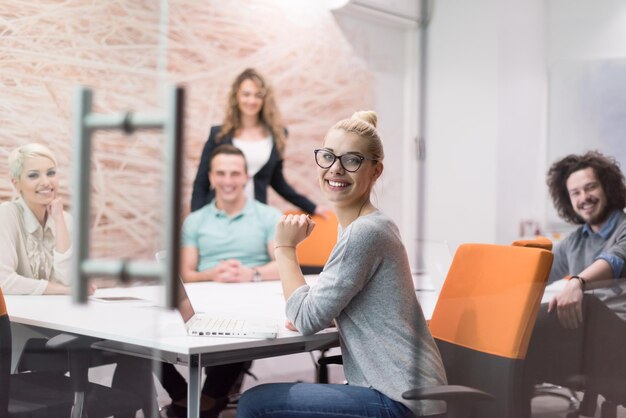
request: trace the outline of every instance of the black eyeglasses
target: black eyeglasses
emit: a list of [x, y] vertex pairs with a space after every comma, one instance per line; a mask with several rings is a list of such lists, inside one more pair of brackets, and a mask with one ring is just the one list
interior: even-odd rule
[[327, 169], [333, 165], [338, 158], [341, 165], [344, 170], [352, 173], [358, 170], [364, 160], [379, 161], [375, 159], [369, 158], [353, 153], [348, 153], [338, 156], [328, 150], [322, 149], [316, 149], [314, 151], [316, 163], [320, 168]]

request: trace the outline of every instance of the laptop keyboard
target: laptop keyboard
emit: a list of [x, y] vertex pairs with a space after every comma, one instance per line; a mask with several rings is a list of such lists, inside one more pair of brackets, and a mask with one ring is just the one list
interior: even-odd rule
[[253, 338], [276, 338], [277, 326], [273, 321], [267, 322], [260, 322], [253, 320], [242, 318], [234, 318], [218, 316], [204, 316], [207, 314], [194, 317], [188, 327], [189, 334], [199, 336], [213, 336]]
[[242, 330], [246, 321], [226, 318], [212, 317], [203, 317], [196, 320], [193, 325], [193, 330], [202, 333], [204, 329], [204, 335], [230, 335], [230, 333]]

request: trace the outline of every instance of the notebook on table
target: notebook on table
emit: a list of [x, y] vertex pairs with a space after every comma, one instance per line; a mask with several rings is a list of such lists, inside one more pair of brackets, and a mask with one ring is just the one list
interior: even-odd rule
[[249, 318], [241, 318], [209, 314], [196, 312], [191, 302], [181, 278], [179, 281], [179, 302], [177, 308], [185, 323], [186, 330], [189, 335], [196, 336], [229, 337], [271, 339], [277, 337], [277, 323], [274, 321], [267, 321]]
[[132, 296], [89, 296], [89, 299], [94, 301], [107, 303], [124, 302], [149, 302], [145, 299]]

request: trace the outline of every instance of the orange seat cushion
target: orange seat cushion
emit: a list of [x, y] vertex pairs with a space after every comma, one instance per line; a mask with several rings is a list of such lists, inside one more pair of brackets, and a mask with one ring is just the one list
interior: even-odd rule
[[448, 342], [479, 351], [504, 357], [520, 359], [525, 358], [528, 343], [552, 263], [553, 253], [543, 249], [526, 247], [479, 244], [463, 244], [457, 251], [435, 308], [430, 324], [430, 329], [434, 337]]
[[[323, 267], [326, 263], [331, 252], [337, 240], [338, 230], [338, 220], [333, 212], [327, 211], [324, 218], [318, 215], [312, 215], [312, 218], [316, 225], [310, 236], [298, 245], [296, 250], [299, 264], [303, 266], [316, 266]], [[288, 211], [284, 214], [301, 214], [304, 212], [294, 211]]]
[[7, 314], [7, 309], [4, 297], [1, 288], [0, 291], [0, 316], [8, 315]]

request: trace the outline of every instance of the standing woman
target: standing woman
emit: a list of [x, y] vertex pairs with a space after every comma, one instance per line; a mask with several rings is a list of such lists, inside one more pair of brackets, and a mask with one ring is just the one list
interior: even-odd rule
[[191, 206], [192, 211], [202, 208], [215, 197], [208, 177], [210, 156], [217, 145], [224, 144], [232, 144], [243, 151], [248, 165], [248, 172], [251, 178], [246, 187], [246, 196], [267, 204], [267, 187], [270, 186], [287, 201], [309, 213], [323, 214], [325, 208], [316, 205], [307, 198], [295, 191], [287, 182], [283, 174], [283, 162], [287, 133], [274, 98], [273, 89], [255, 69], [249, 68], [238, 75], [231, 87], [225, 117], [222, 125], [212, 127], [209, 138], [204, 147], [196, 177], [193, 186]]
[[440, 356], [415, 295], [408, 259], [396, 224], [372, 204], [370, 197], [373, 186], [383, 171], [383, 146], [375, 127], [377, 119], [375, 112], [358, 112], [349, 119], [342, 120], [330, 129], [324, 140], [324, 147], [315, 151], [320, 188], [333, 206], [340, 224], [339, 238], [316, 284], [312, 286], [306, 284], [296, 258], [296, 246], [311, 233], [314, 223], [305, 215], [285, 215], [278, 223], [275, 238], [275, 253], [286, 302], [286, 316], [295, 328], [305, 335], [320, 331], [334, 320], [338, 329], [348, 385], [289, 383], [260, 385], [244, 393], [238, 405], [238, 417], [303, 417], [312, 416], [414, 417], [441, 417], [445, 411], [445, 405], [439, 401], [415, 401], [402, 399], [401, 394], [409, 389], [446, 384], [446, 377]]
[[69, 294], [71, 247], [69, 226], [71, 217], [63, 210], [63, 201], [58, 195], [57, 161], [51, 151], [45, 146], [38, 144], [27, 144], [16, 149], [9, 155], [8, 162], [12, 183], [20, 197], [16, 200], [0, 204], [0, 286], [5, 294]]

